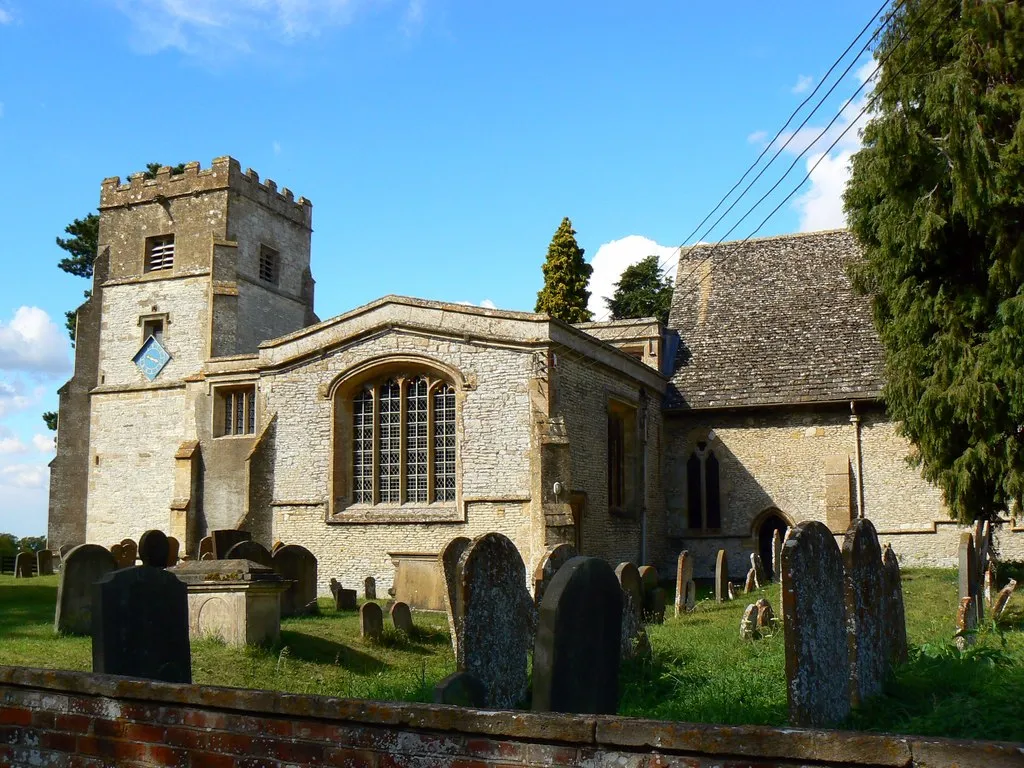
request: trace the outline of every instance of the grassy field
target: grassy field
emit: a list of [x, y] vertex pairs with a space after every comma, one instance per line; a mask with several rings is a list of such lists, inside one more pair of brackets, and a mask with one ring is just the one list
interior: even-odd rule
[[[908, 630], [912, 647], [911, 662], [898, 670], [884, 695], [855, 714], [845, 727], [893, 732], [1024, 741], [1024, 722], [1016, 712], [1024, 693], [1024, 599], [1017, 596], [1001, 626], [987, 626], [979, 633], [975, 646], [961, 655], [950, 642], [957, 598], [955, 571], [912, 570], [904, 574]], [[359, 639], [357, 613], [338, 613], [321, 600], [322, 616], [283, 620], [280, 644], [273, 648], [234, 649], [212, 640], [192, 642], [193, 679], [199, 683], [384, 700], [430, 701], [433, 685], [455, 669], [444, 615], [417, 613], [414, 638], [389, 630], [378, 644]], [[622, 671], [620, 714], [681, 721], [782, 725], [787, 721], [782, 631], [757, 641], [741, 641], [737, 635], [740, 616], [749, 599], [721, 605], [704, 598], [693, 615], [648, 628], [654, 652], [652, 660], [627, 662]], [[0, 575], [0, 664], [88, 670], [91, 664], [90, 638], [54, 636], [52, 626], [56, 592], [56, 576], [19, 580]], [[764, 593], [777, 607], [778, 589], [770, 586]]]

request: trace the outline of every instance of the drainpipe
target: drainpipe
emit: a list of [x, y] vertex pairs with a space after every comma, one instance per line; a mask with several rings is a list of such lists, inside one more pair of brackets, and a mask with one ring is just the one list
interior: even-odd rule
[[647, 564], [647, 498], [648, 494], [647, 479], [648, 444], [647, 435], [648, 429], [648, 412], [646, 398], [646, 394], [642, 389], [640, 401], [640, 425], [641, 451], [641, 467], [640, 471], [642, 494], [640, 501], [640, 563]]
[[856, 413], [855, 406], [855, 402], [851, 399], [850, 404], [851, 415], [850, 422], [854, 427], [855, 439], [855, 461], [857, 484], [857, 518], [864, 518], [864, 494], [863, 471], [861, 448], [861, 417]]

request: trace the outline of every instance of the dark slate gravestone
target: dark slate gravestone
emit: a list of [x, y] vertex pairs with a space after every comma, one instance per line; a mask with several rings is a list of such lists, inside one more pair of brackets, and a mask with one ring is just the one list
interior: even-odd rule
[[336, 610], [340, 611], [344, 610], [349, 611], [358, 609], [357, 594], [355, 590], [342, 588], [342, 585], [336, 579], [332, 578], [330, 582], [330, 586], [332, 594], [335, 600], [335, 606]]
[[281, 617], [309, 614], [315, 614], [317, 610], [317, 559], [310, 551], [299, 545], [292, 544], [281, 547], [272, 555], [271, 566], [284, 580], [292, 582], [281, 596]]
[[796, 726], [825, 727], [841, 722], [850, 713], [849, 680], [849, 658], [847, 642], [843, 562], [842, 555], [830, 530], [819, 521], [806, 521], [795, 527], [783, 546], [782, 561], [785, 652], [790, 724]]
[[564, 565], [554, 577], [542, 602], [533, 659], [533, 710], [584, 714], [616, 714], [618, 705], [618, 678], [620, 658], [623, 593], [615, 574], [607, 562], [599, 558], [575, 557]]
[[376, 593], [376, 582], [374, 576], [367, 576], [364, 581], [364, 598], [368, 600], [375, 600], [377, 596]]
[[212, 541], [211, 548], [215, 559], [228, 559], [227, 556], [230, 549], [239, 542], [251, 540], [251, 532], [237, 529], [219, 529], [211, 532], [211, 537]]
[[434, 687], [434, 703], [474, 708], [481, 708], [485, 706], [486, 692], [481, 682], [467, 672], [455, 672], [442, 680]]
[[682, 551], [677, 560], [676, 589], [674, 602], [675, 616], [678, 617], [693, 610], [694, 606], [688, 602], [689, 585], [693, 579], [693, 560], [688, 551]]
[[457, 622], [458, 618], [457, 609], [457, 588], [458, 580], [457, 576], [458, 564], [462, 554], [471, 543], [471, 539], [459, 536], [452, 539], [441, 551], [438, 556], [438, 564], [444, 585], [443, 598], [448, 619], [450, 634], [454, 655], [458, 659], [458, 650], [461, 627]]
[[15, 578], [28, 578], [34, 576], [33, 567], [35, 556], [32, 552], [24, 551], [17, 554], [15, 562]]
[[511, 709], [525, 698], [527, 690], [527, 656], [534, 637], [535, 607], [526, 587], [526, 568], [513, 542], [502, 534], [493, 532], [477, 537], [462, 554], [458, 567], [457, 611], [460, 617], [461, 631], [457, 662], [459, 670], [469, 672], [482, 683], [486, 692], [485, 705], [490, 708]]
[[36, 562], [37, 566], [36, 570], [39, 576], [53, 575], [54, 571], [53, 564], [53, 555], [50, 549], [44, 549], [36, 552]]
[[[198, 556], [198, 560], [213, 559], [213, 536], [206, 536], [200, 540]], [[210, 558], [204, 556], [208, 554]]]
[[134, 540], [129, 538], [121, 540], [120, 544], [122, 548], [123, 562], [127, 564], [123, 567], [133, 567], [138, 559], [138, 546]]
[[117, 569], [117, 563], [113, 556], [107, 549], [95, 544], [83, 544], [71, 549], [64, 558], [59, 579], [55, 620], [55, 632], [86, 635], [92, 631], [92, 613], [93, 585], [107, 574]]
[[888, 649], [885, 644], [884, 629], [884, 617], [885, 591], [884, 587], [882, 553], [874, 526], [867, 518], [858, 518], [851, 523], [845, 535], [843, 546], [844, 580], [850, 671], [851, 706], [858, 707], [868, 699], [881, 693], [889, 667]]
[[224, 559], [238, 559], [249, 560], [268, 567], [273, 567], [272, 557], [270, 552], [261, 544], [251, 540], [246, 540], [238, 543], [232, 546]]
[[887, 658], [890, 665], [897, 665], [906, 663], [908, 659], [908, 646], [901, 574], [897, 558], [890, 546], [886, 545], [883, 551], [882, 561], [884, 590], [883, 631]]
[[724, 602], [731, 599], [729, 592], [729, 582], [728, 563], [726, 550], [719, 550], [716, 558], [715, 581], [715, 598], [717, 602]]
[[383, 630], [383, 615], [381, 607], [377, 603], [371, 602], [365, 602], [360, 608], [360, 636], [365, 639], [375, 640], [379, 639]]
[[563, 543], [546, 548], [533, 574], [534, 586], [534, 601], [539, 610], [543, 597], [544, 592], [556, 573], [564, 564], [577, 555], [575, 548], [571, 544]]
[[93, 586], [92, 644], [94, 673], [113, 674], [179, 683], [191, 683], [191, 666], [187, 586], [162, 567], [167, 562], [168, 548], [166, 538], [161, 531], [147, 531], [142, 538], [142, 565], [110, 572]]
[[399, 601], [392, 604], [390, 611], [390, 615], [395, 628], [400, 631], [406, 634], [411, 634], [413, 630], [413, 624], [411, 612], [409, 606], [404, 602]]
[[174, 537], [168, 537], [168, 544], [169, 550], [167, 563], [167, 567], [174, 567], [179, 560], [180, 546], [179, 540]]

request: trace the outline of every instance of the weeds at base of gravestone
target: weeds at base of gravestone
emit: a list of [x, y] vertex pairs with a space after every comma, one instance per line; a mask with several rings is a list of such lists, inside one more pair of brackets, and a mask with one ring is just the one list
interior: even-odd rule
[[283, 646], [279, 652], [275, 671], [278, 676], [281, 676], [282, 669], [285, 665], [289, 655], [290, 655], [290, 650], [288, 646]]

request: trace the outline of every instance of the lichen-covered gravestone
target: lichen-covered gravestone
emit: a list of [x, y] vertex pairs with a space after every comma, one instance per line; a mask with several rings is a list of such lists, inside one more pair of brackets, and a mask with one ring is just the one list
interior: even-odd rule
[[757, 611], [756, 621], [755, 626], [759, 633], [763, 633], [771, 629], [774, 621], [774, 613], [769, 602], [766, 598], [761, 598], [755, 604]]
[[715, 580], [715, 598], [717, 602], [724, 602], [732, 598], [729, 593], [729, 584], [728, 561], [725, 549], [718, 551], [716, 559]]
[[756, 577], [754, 568], [750, 568], [747, 573], [744, 584], [744, 593], [747, 594], [754, 592], [756, 587]]
[[755, 588], [760, 589], [767, 585], [767, 580], [762, 562], [759, 554], [755, 552], [751, 554], [750, 559], [751, 565], [751, 569], [754, 573], [755, 583]]
[[512, 541], [500, 533], [492, 532], [475, 538], [461, 556], [458, 568], [457, 610], [460, 617], [462, 635], [458, 650], [458, 669], [470, 673], [482, 683], [486, 692], [486, 707], [502, 709], [513, 708], [525, 698], [527, 686], [527, 655], [533, 641], [536, 618], [533, 601], [526, 588], [526, 568], [521, 556]]
[[961, 535], [959, 547], [959, 570], [958, 574], [959, 596], [962, 605], [964, 599], [972, 598], [971, 608], [975, 611], [974, 626], [983, 618], [980, 608], [982, 601], [982, 590], [979, 577], [980, 573], [978, 568], [977, 551], [973, 534], [964, 531]]
[[458, 576], [458, 565], [463, 552], [472, 542], [470, 538], [460, 536], [452, 539], [441, 551], [438, 556], [438, 566], [441, 572], [444, 588], [443, 598], [448, 619], [450, 634], [454, 654], [457, 659], [461, 629], [460, 620], [457, 610]]
[[575, 557], [564, 565], [554, 577], [541, 604], [533, 661], [533, 710], [584, 714], [616, 714], [618, 706], [618, 682], [623, 593], [615, 574], [607, 562], [599, 558]]
[[381, 608], [377, 603], [371, 602], [365, 602], [360, 608], [360, 636], [365, 639], [376, 640], [380, 638], [383, 628], [383, 613]]
[[164, 568], [168, 553], [167, 537], [160, 531], [144, 532], [140, 542], [142, 565], [109, 572], [93, 586], [92, 639], [93, 672], [181, 683], [191, 683], [191, 666], [187, 586]]
[[975, 632], [977, 628], [977, 613], [974, 603], [974, 597], [965, 597], [960, 600], [956, 617], [956, 627], [955, 642], [959, 650], [963, 651], [969, 646], [973, 645], [975, 641]]
[[746, 640], [750, 640], [755, 638], [757, 608], [756, 604], [748, 604], [745, 609], [740, 622], [740, 638]]
[[47, 549], [43, 549], [36, 553], [37, 574], [40, 576], [53, 575], [54, 571], [53, 564], [53, 556], [51, 550]]
[[246, 540], [237, 543], [228, 550], [226, 556], [222, 559], [234, 559], [249, 560], [268, 567], [273, 567], [273, 563], [271, 553], [261, 544], [255, 541], [250, 540]]
[[631, 658], [637, 653], [638, 643], [644, 635], [642, 619], [643, 601], [643, 589], [642, 580], [635, 565], [627, 561], [616, 566], [615, 573], [624, 597], [622, 617], [621, 644], [623, 658]]
[[405, 602], [398, 601], [393, 604], [390, 609], [390, 615], [395, 628], [396, 629], [406, 634], [411, 634], [413, 630], [413, 623], [410, 608]]
[[571, 559], [577, 556], [575, 548], [571, 544], [563, 543], [546, 548], [533, 574], [534, 586], [534, 601], [539, 610], [545, 590], [559, 569]]
[[367, 600], [375, 600], [377, 596], [376, 593], [376, 581], [373, 576], [369, 576], [364, 579], [364, 598]]
[[908, 659], [908, 646], [901, 574], [897, 558], [890, 546], [885, 545], [882, 556], [884, 591], [883, 622], [883, 632], [887, 653], [888, 662], [893, 665], [905, 664]]
[[992, 616], [997, 619], [1004, 613], [1008, 605], [1010, 599], [1017, 585], [1016, 580], [1010, 579], [1007, 584], [999, 592], [994, 600], [992, 608]]
[[807, 521], [795, 527], [783, 546], [781, 565], [784, 589], [783, 593], [786, 670], [790, 724], [796, 726], [825, 727], [841, 722], [850, 712], [849, 683], [849, 658], [847, 642], [843, 563], [842, 556], [831, 531], [820, 521]]
[[228, 559], [227, 555], [231, 548], [239, 542], [251, 540], [252, 537], [251, 532], [237, 529], [219, 529], [211, 532], [212, 544], [212, 550], [215, 560]]
[[674, 604], [676, 618], [693, 610], [694, 606], [690, 599], [690, 585], [693, 579], [693, 560], [690, 556], [688, 551], [684, 551], [678, 556], [677, 564], [676, 590]]
[[843, 552], [845, 592], [851, 687], [851, 706], [858, 707], [869, 698], [881, 693], [889, 666], [889, 652], [884, 641], [883, 627], [885, 598], [882, 553], [874, 526], [867, 518], [859, 518], [851, 523], [844, 537]]
[[84, 544], [72, 548], [64, 558], [58, 585], [57, 602], [54, 626], [57, 633], [88, 635], [92, 629], [92, 613], [93, 585], [104, 576], [117, 569], [117, 563], [113, 555], [105, 548], [94, 544]]
[[302, 546], [293, 544], [281, 547], [272, 555], [271, 566], [282, 579], [292, 582], [280, 598], [281, 610], [281, 617], [293, 616], [317, 613], [317, 559], [311, 552]]

